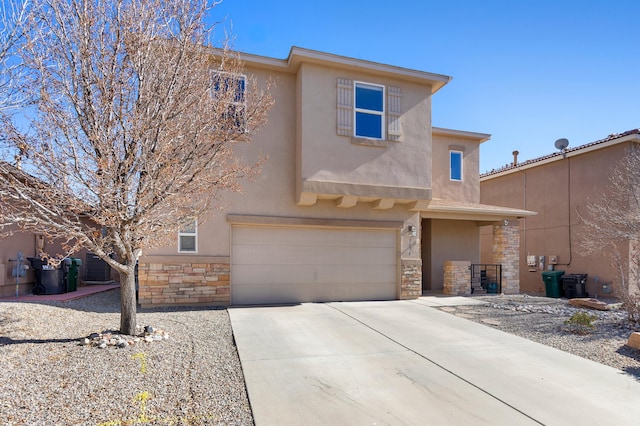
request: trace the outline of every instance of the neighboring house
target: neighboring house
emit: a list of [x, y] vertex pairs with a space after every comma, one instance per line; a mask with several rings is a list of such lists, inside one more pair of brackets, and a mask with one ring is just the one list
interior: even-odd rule
[[[20, 231], [16, 225], [7, 225], [0, 230], [4, 235], [0, 237], [0, 298], [18, 295], [31, 294], [35, 280], [34, 273], [28, 258], [33, 257], [39, 257], [40, 253], [47, 253], [53, 257], [64, 252], [60, 243], [48, 239], [43, 235]], [[74, 255], [81, 258], [84, 266], [79, 269], [79, 280], [85, 280], [86, 270], [90, 277], [92, 271], [87, 270], [87, 263], [91, 266], [97, 262], [86, 262], [89, 257], [84, 249]], [[22, 253], [24, 267], [22, 276], [16, 277], [18, 253]], [[2, 163], [7, 167], [11, 168], [20, 173], [17, 169], [7, 163]]]
[[16, 260], [19, 252], [23, 253], [25, 264], [29, 264], [26, 258], [34, 256], [37, 250], [38, 241], [42, 241], [41, 237], [20, 232], [16, 232], [10, 236], [0, 239], [0, 297], [14, 296], [16, 293], [16, 286], [18, 283], [18, 291], [19, 295], [30, 294], [34, 280], [33, 273], [30, 269], [25, 270], [25, 275], [16, 280], [12, 273], [13, 269], [16, 265]]
[[242, 54], [246, 75], [256, 75], [259, 82], [273, 77], [278, 83], [273, 92], [275, 103], [268, 122], [248, 146], [239, 147], [236, 153], [248, 163], [267, 155], [260, 177], [244, 186], [244, 194], [231, 194], [222, 201], [225, 210], [180, 232], [175, 245], [144, 254], [139, 263], [139, 302], [144, 305], [180, 303], [260, 304], [317, 301], [406, 299], [419, 297], [424, 291], [466, 295], [470, 292], [469, 264], [480, 262], [479, 224], [495, 224], [496, 256], [491, 261], [503, 264], [503, 291], [518, 293], [518, 246], [510, 243], [519, 235], [511, 220], [534, 214], [522, 209], [480, 205], [479, 147], [490, 135], [431, 127], [431, 96], [449, 82], [450, 77], [293, 47], [286, 60]]
[[[34, 282], [34, 274], [30, 263], [26, 258], [33, 257], [38, 257], [39, 253], [46, 252], [54, 256], [63, 252], [61, 247], [54, 242], [48, 241], [44, 236], [18, 231], [0, 239], [0, 298], [12, 296], [16, 296], [16, 286], [19, 295], [31, 294]], [[23, 264], [28, 266], [24, 271], [24, 275], [16, 279], [14, 273], [19, 252], [22, 253], [24, 261]], [[85, 280], [87, 267], [85, 261], [88, 257], [85, 250], [74, 255], [82, 259], [83, 265], [79, 270], [79, 280]]]
[[[611, 135], [604, 139], [524, 162], [517, 162], [517, 152], [513, 164], [480, 176], [481, 202], [537, 211], [538, 215], [520, 220], [520, 291], [528, 293], [545, 293], [545, 287], [540, 274], [552, 267], [568, 274], [588, 274], [586, 289], [589, 296], [602, 295], [607, 291], [615, 276], [605, 256], [583, 256], [580, 214], [585, 215], [587, 203], [600, 200], [607, 192], [611, 170], [626, 154], [629, 147], [640, 142], [640, 130], [636, 129], [622, 133]], [[482, 256], [483, 262], [491, 258], [492, 232], [482, 232]]]

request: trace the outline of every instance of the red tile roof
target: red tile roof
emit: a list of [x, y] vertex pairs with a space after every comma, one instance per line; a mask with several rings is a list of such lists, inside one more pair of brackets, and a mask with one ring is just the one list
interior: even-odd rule
[[[557, 152], [540, 157], [522, 162], [517, 163], [516, 165], [510, 164], [498, 169], [494, 169], [490, 171], [480, 175], [481, 179], [483, 177], [489, 176], [524, 166], [543, 161], [555, 157], [563, 155], [562, 151]], [[589, 147], [634, 134], [640, 134], [640, 128], [626, 131], [621, 133], [611, 134], [605, 138], [573, 148], [569, 148], [564, 151], [565, 154], [568, 153], [581, 150]]]

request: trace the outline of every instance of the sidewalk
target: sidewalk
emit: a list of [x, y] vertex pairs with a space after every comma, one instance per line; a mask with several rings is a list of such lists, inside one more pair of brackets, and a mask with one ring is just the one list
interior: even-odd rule
[[17, 297], [11, 296], [0, 298], [0, 302], [28, 302], [33, 303], [55, 301], [64, 302], [81, 298], [94, 294], [111, 290], [120, 287], [120, 283], [115, 282], [107, 284], [100, 284], [79, 286], [76, 291], [66, 293], [50, 295], [21, 295]]

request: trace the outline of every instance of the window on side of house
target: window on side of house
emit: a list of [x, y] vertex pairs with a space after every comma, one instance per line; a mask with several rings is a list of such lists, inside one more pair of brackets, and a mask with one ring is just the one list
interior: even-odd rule
[[227, 106], [225, 111], [222, 115], [221, 119], [228, 128], [237, 128], [238, 131], [244, 132], [246, 127], [245, 119], [246, 101], [246, 76], [242, 75], [236, 75], [222, 72], [214, 74], [214, 78], [213, 97], [221, 96], [222, 100]]
[[385, 113], [384, 86], [360, 82], [355, 82], [354, 99], [354, 112], [355, 116], [354, 118], [355, 128], [354, 133], [356, 137], [379, 139], [383, 139], [385, 134], [384, 121]]
[[455, 151], [451, 150], [450, 153], [450, 180], [455, 181], [463, 181], [463, 153], [460, 151]]
[[197, 221], [194, 219], [190, 224], [183, 226], [180, 230], [178, 234], [178, 252], [188, 252], [193, 253], [197, 252]]

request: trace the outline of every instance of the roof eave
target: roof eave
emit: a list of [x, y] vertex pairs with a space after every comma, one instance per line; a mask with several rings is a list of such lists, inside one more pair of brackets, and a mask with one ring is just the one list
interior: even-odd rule
[[479, 142], [480, 144], [487, 141], [491, 138], [491, 134], [480, 133], [476, 132], [465, 131], [452, 129], [437, 127], [432, 127], [432, 134], [437, 135], [445, 136], [458, 137], [467, 139], [471, 139]]
[[640, 134], [636, 133], [629, 134], [601, 142], [588, 144], [571, 149], [564, 152], [558, 152], [545, 157], [541, 157], [537, 159], [530, 160], [492, 173], [492, 172], [480, 176], [480, 182], [485, 181], [504, 176], [554, 162], [584, 154], [616, 145], [624, 143], [640, 143]]

